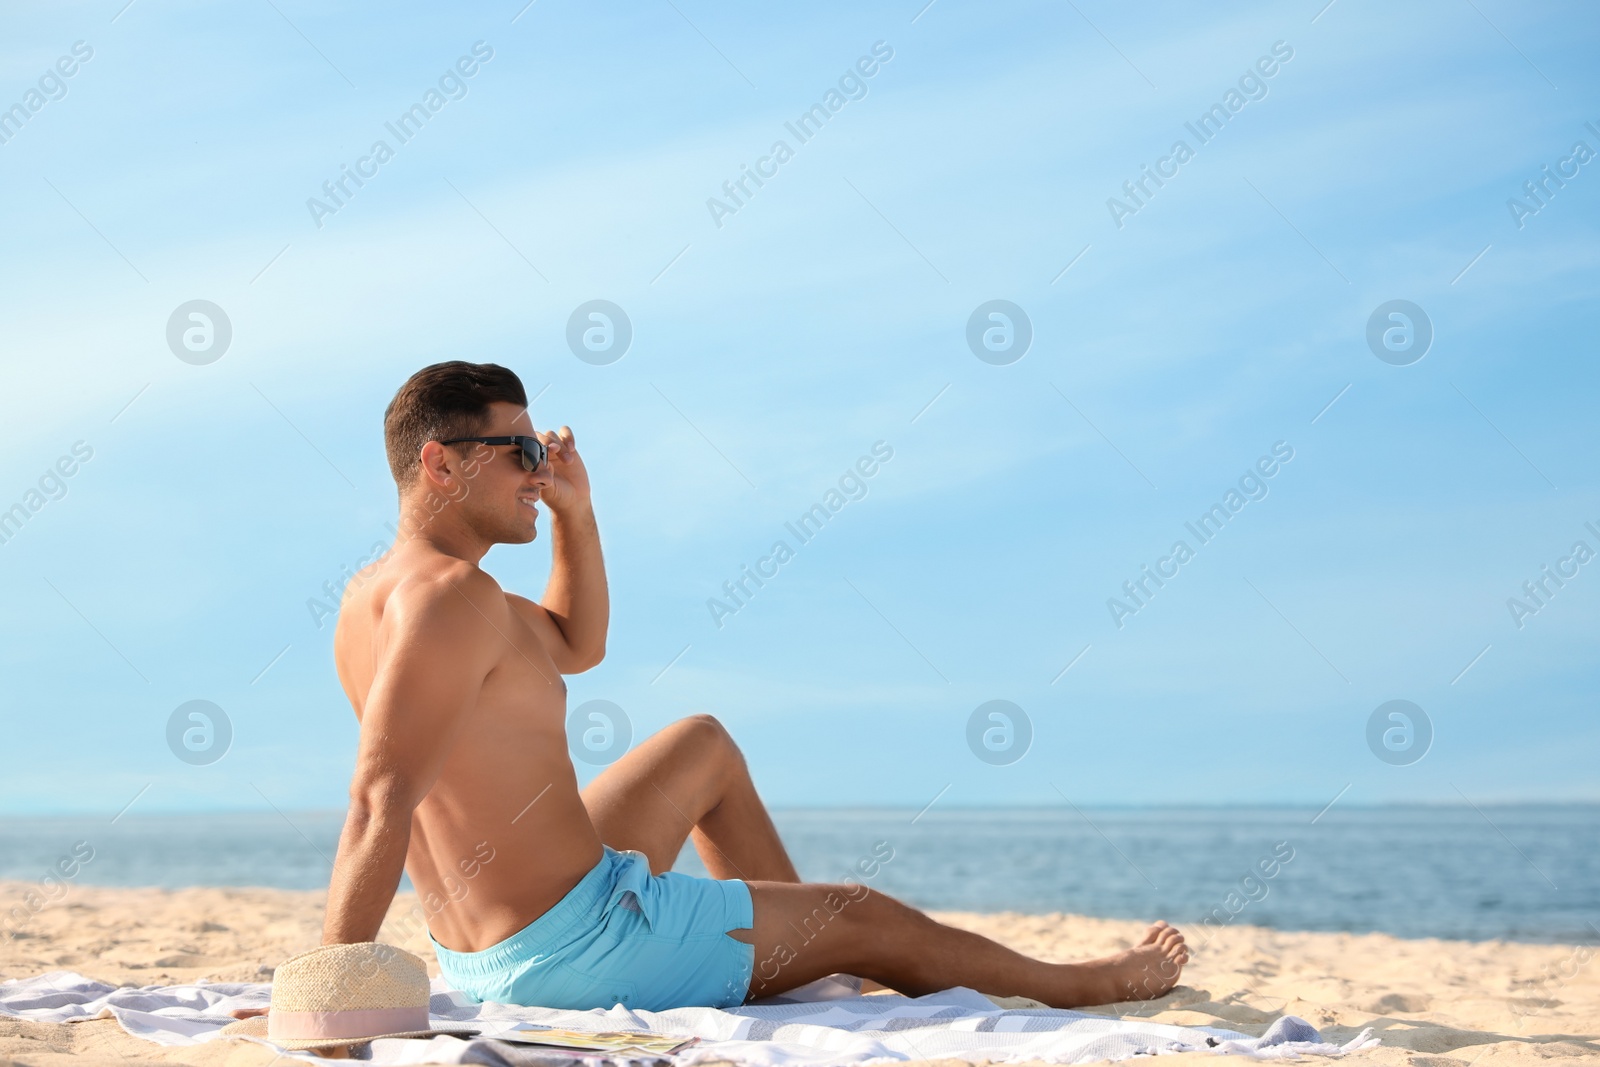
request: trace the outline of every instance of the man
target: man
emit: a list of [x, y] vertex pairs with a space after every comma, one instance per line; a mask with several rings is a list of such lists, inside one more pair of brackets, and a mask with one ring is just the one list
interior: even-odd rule
[[[703, 714], [678, 721], [627, 752], [580, 793], [566, 743], [566, 675], [594, 668], [605, 654], [610, 602], [587, 472], [570, 429], [535, 431], [520, 380], [499, 365], [447, 362], [424, 368], [404, 384], [385, 413], [385, 438], [403, 515], [394, 548], [347, 587], [334, 641], [339, 678], [362, 726], [348, 813], [329, 890], [324, 944], [375, 941], [405, 868], [424, 903], [442, 972], [452, 985], [479, 999], [554, 1008], [730, 1006], [842, 972], [866, 977], [913, 996], [959, 985], [1066, 1007], [1154, 997], [1170, 989], [1188, 956], [1181, 933], [1161, 922], [1150, 927], [1140, 945], [1110, 957], [1075, 965], [1032, 960], [973, 933], [950, 928], [862, 884], [802, 884], [734, 744], [717, 720]], [[553, 565], [540, 603], [509, 593], [478, 566], [492, 545], [534, 541], [541, 503], [549, 512]], [[687, 838], [693, 841], [712, 879], [668, 873]]]

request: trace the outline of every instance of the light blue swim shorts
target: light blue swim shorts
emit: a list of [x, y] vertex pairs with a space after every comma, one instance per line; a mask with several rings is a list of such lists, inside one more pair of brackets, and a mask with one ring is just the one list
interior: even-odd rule
[[753, 926], [752, 896], [744, 881], [702, 878], [671, 872], [652, 876], [644, 853], [604, 848], [603, 858], [550, 910], [502, 942], [478, 952], [455, 952], [433, 942], [443, 977], [452, 987], [478, 1000], [514, 1005], [583, 1010], [620, 1005], [650, 1011], [686, 1006], [726, 1007], [744, 1003], [753, 971], [754, 947], [728, 936], [727, 931]]

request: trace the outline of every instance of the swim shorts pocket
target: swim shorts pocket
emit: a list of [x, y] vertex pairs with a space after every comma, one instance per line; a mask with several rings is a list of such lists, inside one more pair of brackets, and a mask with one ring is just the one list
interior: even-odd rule
[[571, 977], [573, 996], [572, 1008], [589, 1009], [597, 1007], [608, 1008], [619, 1003], [628, 1007], [637, 1006], [637, 983], [612, 976], [594, 975], [568, 966]]
[[552, 975], [551, 992], [565, 1002], [555, 1006], [579, 1008], [610, 1007], [615, 1004], [637, 1006], [638, 986], [632, 979], [640, 965], [639, 950], [652, 941], [645, 916], [641, 913], [624, 907], [616, 907], [607, 915], [602, 925], [578, 947], [564, 954]]

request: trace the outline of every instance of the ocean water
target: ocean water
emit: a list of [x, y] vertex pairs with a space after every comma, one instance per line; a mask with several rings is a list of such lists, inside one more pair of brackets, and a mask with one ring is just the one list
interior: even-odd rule
[[[1121, 918], [1164, 918], [1178, 925], [1245, 923], [1285, 929], [1391, 933], [1399, 936], [1600, 943], [1600, 806], [1563, 806], [1333, 808], [1324, 814], [1300, 808], [1153, 809], [916, 809], [786, 810], [773, 815], [803, 877], [823, 882], [854, 878], [924, 908], [983, 911], [1070, 912]], [[0, 879], [37, 882], [80, 841], [95, 852], [73, 881], [126, 886], [256, 885], [295, 889], [326, 888], [343, 814], [295, 812], [280, 814], [126, 815], [120, 819], [20, 818], [0, 820]], [[691, 847], [686, 847], [676, 869], [704, 873]], [[0, 912], [10, 906], [13, 890], [0, 895]]]

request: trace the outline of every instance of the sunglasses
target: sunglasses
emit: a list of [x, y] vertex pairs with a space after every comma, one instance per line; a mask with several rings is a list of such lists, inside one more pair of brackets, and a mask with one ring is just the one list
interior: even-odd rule
[[523, 468], [530, 472], [536, 471], [548, 462], [548, 452], [546, 446], [537, 437], [517, 435], [515, 436], [471, 437], [458, 438], [439, 442], [444, 445], [460, 443], [478, 443], [488, 445], [517, 445], [521, 450], [521, 460]]

